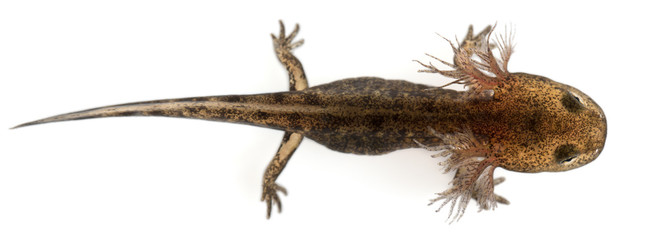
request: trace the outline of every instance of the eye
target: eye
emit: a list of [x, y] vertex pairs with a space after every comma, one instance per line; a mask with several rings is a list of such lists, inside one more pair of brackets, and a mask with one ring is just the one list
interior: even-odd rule
[[579, 152], [574, 144], [565, 144], [560, 146], [555, 150], [553, 158], [560, 164], [567, 164], [573, 162], [577, 157], [579, 153]]
[[572, 156], [574, 157], [571, 157], [564, 159], [559, 162], [561, 164], [568, 164], [572, 162], [576, 159], [576, 156]]
[[569, 92], [575, 100], [579, 101], [583, 106], [584, 104], [584, 103], [583, 99], [574, 93], [570, 92]]
[[561, 100], [562, 105], [569, 111], [572, 112], [577, 112], [584, 109], [585, 107], [582, 98], [572, 93], [567, 91], [563, 96]]

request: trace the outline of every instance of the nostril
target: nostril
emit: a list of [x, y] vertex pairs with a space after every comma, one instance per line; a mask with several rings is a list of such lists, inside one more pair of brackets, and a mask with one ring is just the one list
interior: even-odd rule
[[593, 127], [593, 131], [595, 136], [602, 136], [603, 134], [603, 130], [601, 128], [597, 127]]

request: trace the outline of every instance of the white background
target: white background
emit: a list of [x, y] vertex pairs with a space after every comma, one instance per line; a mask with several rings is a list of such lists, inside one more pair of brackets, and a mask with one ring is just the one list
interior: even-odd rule
[[[334, 1], [315, 3], [273, 0], [222, 4], [214, 1], [127, 1], [3, 1], [0, 5], [0, 110], [0, 216], [0, 239], [461, 239], [474, 237], [510, 239], [593, 238], [650, 238], [650, 133], [650, 30], [649, 8], [626, 0], [611, 4], [544, 1], [544, 3], [435, 1], [393, 3]], [[446, 212], [435, 213], [436, 207], [426, 205], [429, 199], [447, 188], [451, 175], [445, 175], [428, 152], [416, 148], [373, 157], [337, 153], [306, 139], [278, 181], [289, 189], [289, 196], [283, 197], [284, 211], [265, 220], [265, 206], [260, 200], [262, 172], [278, 146], [282, 132], [243, 125], [165, 118], [115, 118], [50, 124], [9, 131], [8, 127], [47, 116], [99, 106], [143, 100], [212, 95], [261, 93], [287, 90], [287, 75], [274, 56], [269, 34], [278, 31], [278, 19], [284, 19], [289, 27], [298, 21], [302, 28], [299, 36], [307, 41], [295, 54], [301, 59], [312, 86], [347, 77], [374, 76], [438, 85], [447, 81], [440, 76], [416, 72], [420, 67], [412, 59], [429, 60], [423, 52], [449, 59], [452, 55], [448, 45], [436, 33], [449, 37], [463, 36], [469, 23], [479, 27], [498, 22], [501, 33], [505, 25], [515, 28], [517, 46], [509, 70], [539, 74], [575, 86], [588, 94], [603, 107], [609, 122], [608, 142], [600, 158], [585, 167], [564, 173], [521, 174], [498, 169], [496, 176], [507, 176], [507, 181], [495, 190], [513, 203], [490, 212], [477, 213], [473, 202], [460, 222], [446, 224]]]

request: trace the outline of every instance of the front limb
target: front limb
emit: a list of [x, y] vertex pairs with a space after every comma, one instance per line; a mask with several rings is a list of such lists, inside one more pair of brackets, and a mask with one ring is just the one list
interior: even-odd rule
[[[490, 37], [494, 28], [490, 26], [485, 28], [480, 32], [474, 35], [473, 32], [473, 25], [469, 26], [466, 36], [457, 48], [450, 40], [444, 38], [449, 43], [454, 53], [453, 63], [447, 62], [429, 54], [426, 55], [453, 69], [451, 70], [442, 70], [436, 67], [432, 63], [426, 64], [416, 60], [421, 65], [427, 69], [418, 70], [420, 72], [437, 73], [455, 80], [440, 87], [445, 87], [454, 84], [460, 84], [469, 88], [469, 94], [481, 94], [486, 90], [491, 90], [500, 85], [506, 84], [509, 79], [509, 73], [507, 69], [508, 62], [513, 51], [513, 45], [511, 39], [511, 34], [505, 36], [496, 43], [490, 43]], [[496, 58], [493, 54], [492, 49], [498, 47], [500, 54], [500, 58]]]
[[477, 200], [481, 210], [493, 210], [499, 203], [508, 204], [506, 199], [494, 193], [494, 186], [504, 181], [504, 178], [498, 178], [494, 181], [493, 174], [496, 167], [500, 165], [501, 159], [496, 156], [497, 149], [491, 149], [483, 142], [477, 140], [473, 133], [468, 129], [459, 132], [447, 134], [441, 134], [430, 128], [431, 133], [436, 137], [442, 140], [443, 145], [432, 147], [426, 146], [417, 142], [421, 146], [430, 151], [442, 151], [432, 156], [435, 157], [448, 157], [448, 159], [440, 163], [444, 168], [445, 172], [455, 171], [456, 173], [453, 179], [450, 183], [452, 186], [444, 192], [438, 193], [439, 197], [431, 200], [429, 205], [442, 201], [441, 206], [436, 210], [439, 211], [450, 202], [451, 206], [448, 218], [452, 221], [459, 220], [463, 215], [467, 206], [471, 199]]

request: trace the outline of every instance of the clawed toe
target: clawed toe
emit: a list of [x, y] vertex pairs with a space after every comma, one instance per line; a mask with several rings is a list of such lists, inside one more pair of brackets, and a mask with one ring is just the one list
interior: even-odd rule
[[267, 206], [267, 218], [268, 220], [271, 216], [271, 212], [274, 204], [276, 204], [279, 214], [282, 210], [282, 206], [278, 193], [279, 192], [284, 193], [282, 194], [287, 195], [287, 190], [283, 187], [275, 183], [271, 183], [273, 184], [265, 185], [263, 188], [263, 193], [261, 199], [261, 201], [265, 201]]
[[285, 31], [285, 27], [282, 21], [281, 20], [279, 21], [280, 27], [279, 36], [277, 37], [273, 34], [271, 35], [273, 39], [274, 44], [276, 48], [287, 50], [291, 50], [300, 46], [304, 43], [304, 39], [297, 40], [296, 42], [292, 42], [298, 33], [299, 29], [299, 25], [297, 24], [296, 23], [294, 30], [286, 37]]
[[[507, 205], [510, 203], [506, 198], [497, 194], [493, 193], [494, 202]], [[505, 177], [499, 177], [494, 179], [493, 184], [494, 187], [504, 182], [505, 181]], [[480, 204], [480, 210], [490, 210], [493, 208], [489, 205], [486, 205]], [[479, 202], [477, 198], [478, 194], [479, 193], [474, 192], [472, 196], [473, 199]]]

